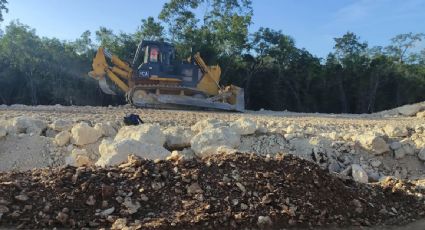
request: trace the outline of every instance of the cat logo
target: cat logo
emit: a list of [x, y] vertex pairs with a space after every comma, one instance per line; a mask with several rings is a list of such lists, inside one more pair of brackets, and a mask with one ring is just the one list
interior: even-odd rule
[[149, 71], [140, 71], [140, 75], [144, 78], [149, 78]]

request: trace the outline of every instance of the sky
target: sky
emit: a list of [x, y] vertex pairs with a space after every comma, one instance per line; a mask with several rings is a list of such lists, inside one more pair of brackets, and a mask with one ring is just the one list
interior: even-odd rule
[[[333, 38], [340, 37], [348, 31], [353, 32], [369, 43], [369, 46], [379, 45], [383, 46], [388, 45], [391, 38], [398, 34], [411, 32], [418, 33], [425, 33], [425, 0], [252, 0], [254, 12], [253, 23], [250, 27], [250, 33], [261, 27], [268, 27], [282, 32], [294, 38], [298, 48], [305, 48], [313, 54], [319, 57], [324, 57], [332, 50], [334, 43]], [[63, 40], [73, 40], [79, 37], [84, 31], [89, 30], [93, 32], [102, 26], [112, 29], [116, 32], [134, 32], [139, 25], [141, 20], [150, 16], [157, 17], [166, 0], [25, 0], [8, 0], [9, 13], [4, 16], [5, 20], [2, 24], [3, 27], [13, 20], [19, 19], [19, 21], [36, 29], [38, 35], [49, 37], [56, 37]]]

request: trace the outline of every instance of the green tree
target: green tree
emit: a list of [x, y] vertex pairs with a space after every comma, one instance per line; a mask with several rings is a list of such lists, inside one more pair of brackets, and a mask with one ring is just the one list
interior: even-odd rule
[[341, 62], [343, 64], [348, 64], [348, 62], [355, 62], [357, 58], [366, 55], [368, 44], [365, 42], [360, 42], [360, 38], [352, 32], [348, 32], [345, 34], [340, 38], [334, 38], [335, 43], [334, 48], [336, 56]]
[[96, 38], [96, 39], [99, 43], [102, 46], [110, 48], [111, 48], [117, 45], [115, 43], [116, 41], [116, 36], [113, 32], [113, 31], [105, 27], [101, 27], [95, 32]]
[[[203, 0], [172, 0], [165, 4], [159, 16], [159, 18], [168, 25], [170, 35], [173, 42], [182, 44], [186, 49], [203, 47], [201, 44], [206, 42], [212, 47], [218, 55], [235, 55], [240, 54], [247, 45], [248, 37], [248, 28], [251, 23], [253, 11], [250, 0], [215, 0], [211, 1]], [[202, 7], [206, 9], [202, 15], [196, 16], [194, 12]], [[203, 18], [202, 22], [197, 18]]]
[[147, 19], [143, 19], [141, 20], [141, 24], [135, 34], [136, 39], [137, 41], [146, 40], [164, 40], [164, 28], [159, 21], [157, 23], [153, 17], [148, 17]]
[[6, 6], [7, 2], [8, 4], [7, 0], [0, 0], [0, 22], [4, 21], [3, 20], [3, 12], [7, 12], [6, 13], [8, 12], [8, 8]]
[[168, 27], [170, 38], [173, 42], [183, 42], [191, 38], [189, 37], [192, 36], [193, 30], [197, 28], [198, 19], [196, 19], [195, 15], [192, 11], [197, 8], [200, 4], [202, 0], [171, 0], [169, 3], [165, 3], [159, 15], [159, 19], [166, 23]]
[[92, 50], [94, 49], [94, 45], [91, 39], [91, 33], [88, 29], [87, 31], [83, 32], [81, 36], [73, 42], [73, 46], [75, 47], [77, 53], [83, 54], [87, 54]]
[[419, 64], [425, 66], [425, 48], [419, 53], [418, 62]]
[[403, 63], [407, 61], [409, 63], [415, 61], [415, 58], [408, 60], [406, 60], [409, 54], [409, 51], [413, 48], [421, 41], [425, 38], [425, 34], [423, 33], [417, 33], [415, 34], [411, 32], [404, 34], [400, 34], [396, 36], [391, 39], [391, 45], [385, 48], [389, 56], [393, 57], [394, 59], [400, 63]]
[[41, 67], [44, 61], [42, 57], [40, 39], [36, 35], [34, 30], [17, 22], [13, 22], [8, 26], [6, 28], [6, 32], [2, 40], [0, 45], [2, 52], [3, 58], [7, 58], [9, 64], [23, 72], [25, 74], [31, 99], [30, 100], [33, 105], [38, 104], [37, 87], [35, 79], [35, 76], [45, 69]]
[[370, 62], [368, 55], [368, 46], [367, 42], [362, 42], [357, 35], [351, 32], [348, 32], [339, 38], [335, 38], [334, 54], [339, 63], [342, 65], [342, 71], [334, 80], [339, 84], [338, 88], [340, 93], [340, 101], [345, 103], [342, 108], [343, 113], [353, 111], [358, 113], [365, 112], [367, 105], [366, 101], [367, 95], [367, 91], [365, 90], [368, 86], [369, 79], [368, 78], [367, 67]]

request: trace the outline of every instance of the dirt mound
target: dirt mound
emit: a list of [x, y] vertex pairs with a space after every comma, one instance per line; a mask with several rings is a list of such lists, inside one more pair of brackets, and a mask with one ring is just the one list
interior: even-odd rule
[[141, 160], [131, 157], [128, 163], [115, 167], [102, 168], [96, 167], [83, 167], [77, 168], [69, 166], [49, 169], [36, 169], [25, 172], [8, 172], [0, 173], [0, 225], [28, 228], [55, 227], [112, 227], [120, 230], [126, 226], [136, 229], [188, 229], [256, 227], [260, 228], [283, 227], [305, 227], [335, 225], [339, 226], [364, 225], [400, 224], [412, 221], [425, 215], [425, 205], [414, 195], [417, 191], [414, 185], [396, 180], [388, 180], [383, 183], [383, 187], [377, 184], [358, 184], [349, 179], [345, 180], [331, 175], [313, 163], [290, 156], [268, 158], [252, 154], [236, 154], [232, 155], [219, 155], [202, 160], [178, 161], [157, 161]]

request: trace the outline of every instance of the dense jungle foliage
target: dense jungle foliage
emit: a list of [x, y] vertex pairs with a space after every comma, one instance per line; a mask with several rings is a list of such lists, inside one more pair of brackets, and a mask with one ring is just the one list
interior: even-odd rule
[[[17, 21], [12, 22], [4, 27], [4, 31], [0, 31], [0, 104], [21, 104], [36, 105], [40, 104], [87, 105], [113, 105], [125, 103], [122, 95], [114, 96], [105, 95], [99, 89], [96, 82], [86, 75], [91, 68], [91, 61], [99, 45], [105, 46], [113, 53], [125, 60], [131, 60], [138, 44], [142, 40], [164, 40], [175, 44], [180, 59], [186, 58], [193, 52], [199, 51], [208, 64], [219, 64], [222, 69], [222, 85], [234, 84], [245, 88], [246, 106], [249, 109], [287, 110], [305, 112], [346, 113], [368, 113], [425, 100], [425, 49], [421, 50], [417, 46], [425, 38], [424, 34], [407, 33], [398, 35], [391, 39], [390, 45], [385, 47], [369, 47], [368, 43], [351, 31], [335, 39], [334, 50], [325, 58], [318, 58], [304, 49], [297, 48], [294, 38], [279, 31], [264, 27], [252, 33], [249, 30], [254, 12], [250, 0], [171, 0], [163, 6], [157, 18], [150, 17], [142, 20], [137, 30], [132, 33], [117, 33], [103, 26], [94, 32], [86, 31], [75, 41], [64, 41], [54, 38], [39, 37], [35, 30]], [[2, 20], [2, 13], [7, 13], [7, 0], [0, 0], [0, 24]], [[209, 4], [208, 10], [201, 15], [194, 13], [205, 4]]]

